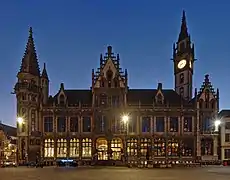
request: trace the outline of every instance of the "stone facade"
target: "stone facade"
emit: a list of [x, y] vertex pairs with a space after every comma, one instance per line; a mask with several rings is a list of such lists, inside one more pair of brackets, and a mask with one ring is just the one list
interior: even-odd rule
[[49, 96], [49, 80], [45, 65], [42, 73], [40, 73], [31, 27], [28, 41], [20, 70], [17, 75], [18, 80], [15, 86], [15, 92], [17, 99], [17, 116], [24, 120], [18, 124], [17, 134], [19, 139], [18, 147], [20, 159], [29, 161], [41, 156], [46, 161], [55, 161], [62, 158], [85, 160], [91, 160], [93, 154], [99, 160], [105, 161], [111, 159], [115, 161], [122, 161], [122, 157], [128, 157], [129, 161], [137, 162], [138, 160], [146, 158], [146, 154], [155, 161], [193, 161], [198, 159], [209, 160], [217, 159], [218, 133], [213, 132], [213, 124], [218, 114], [219, 104], [219, 90], [214, 90], [207, 74], [199, 92], [195, 89], [194, 95], [192, 95], [193, 72], [195, 59], [194, 54], [194, 46], [191, 42], [187, 29], [185, 14], [183, 11], [181, 29], [177, 43], [173, 47], [173, 54], [175, 85], [175, 89], [164, 89], [162, 83], [158, 84], [156, 89], [132, 89], [128, 87], [128, 72], [120, 67], [120, 59], [119, 54], [115, 55], [109, 45], [105, 55], [100, 55], [100, 66], [96, 71], [92, 70], [92, 84], [90, 88], [85, 90], [65, 89], [64, 84], [60, 84], [60, 89], [55, 96]]

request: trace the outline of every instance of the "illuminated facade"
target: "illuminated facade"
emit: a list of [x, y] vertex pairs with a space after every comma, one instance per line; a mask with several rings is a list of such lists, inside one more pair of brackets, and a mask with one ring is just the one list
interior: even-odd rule
[[11, 161], [12, 162], [17, 163], [17, 133], [16, 133], [17, 131], [15, 127], [13, 127], [3, 124], [0, 121], [0, 167], [1, 165], [1, 164], [7, 161]]
[[[115, 55], [109, 45], [104, 57], [101, 53], [100, 60], [100, 66], [96, 71], [92, 70], [92, 83], [91, 88], [84, 90], [65, 89], [63, 82], [60, 86], [59, 92], [53, 96], [49, 96], [49, 80], [45, 65], [41, 74], [40, 72], [32, 35], [32, 30], [31, 28], [25, 54], [23, 58], [20, 70], [17, 76], [18, 80], [15, 86], [15, 92], [17, 99], [17, 115], [24, 118], [24, 123], [18, 124], [19, 149], [20, 159], [32, 159], [38, 154], [46, 161], [54, 161], [60, 158], [67, 158], [78, 159], [82, 161], [91, 159], [96, 154], [97, 159], [105, 161], [109, 160], [122, 161], [124, 156], [130, 161], [136, 162], [139, 159], [145, 159], [147, 153], [155, 161], [193, 160], [197, 159], [210, 160], [218, 159], [217, 149], [218, 139], [218, 134], [213, 133], [213, 123], [217, 116], [219, 100], [219, 92], [214, 90], [207, 74], [199, 92], [195, 89], [194, 96], [192, 93], [193, 74], [195, 58], [194, 55], [194, 46], [191, 42], [187, 29], [185, 13], [183, 13], [181, 28], [177, 44], [173, 46], [173, 56], [175, 83], [175, 89], [164, 89], [160, 82], [156, 89], [130, 89], [128, 86], [128, 75], [127, 70], [123, 71], [120, 67], [120, 59], [119, 54]], [[122, 114], [130, 116], [127, 122], [122, 121]]]

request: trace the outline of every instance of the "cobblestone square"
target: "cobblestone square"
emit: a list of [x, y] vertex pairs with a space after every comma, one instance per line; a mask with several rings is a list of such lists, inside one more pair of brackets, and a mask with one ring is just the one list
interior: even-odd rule
[[0, 169], [0, 179], [15, 180], [62, 180], [60, 179], [67, 180], [98, 180], [96, 179], [105, 180], [159, 180], [180, 180], [184, 179], [189, 180], [229, 180], [230, 176], [230, 167], [209, 167], [199, 168], [177, 169], [134, 169], [114, 167], [99, 167], [77, 168], [62, 168], [50, 167], [41, 169], [39, 168], [28, 168], [20, 167], [18, 168], [4, 168]]

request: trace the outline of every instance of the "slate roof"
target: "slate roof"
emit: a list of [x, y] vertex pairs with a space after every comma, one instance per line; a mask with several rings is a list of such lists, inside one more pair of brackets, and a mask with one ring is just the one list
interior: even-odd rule
[[218, 115], [220, 116], [218, 117], [230, 117], [230, 108], [229, 110], [225, 109], [226, 110], [221, 110]]
[[6, 135], [16, 137], [17, 135], [17, 131], [16, 127], [14, 127], [0, 123], [0, 130], [2, 130]]
[[[149, 105], [153, 104], [153, 102], [158, 91], [157, 89], [129, 89], [128, 92], [127, 96], [127, 100], [128, 104], [136, 104]], [[78, 105], [80, 101], [81, 103], [82, 104], [92, 105], [92, 94], [91, 90], [64, 90], [64, 92], [67, 97], [67, 101], [69, 105], [74, 105], [72, 104]], [[191, 106], [192, 104], [193, 103], [189, 103], [181, 98], [173, 89], [165, 89], [161, 90], [164, 96], [165, 105], [166, 103], [172, 106], [180, 106], [182, 102], [184, 106]], [[56, 105], [58, 103], [57, 99], [59, 92], [54, 96], [55, 97], [49, 99], [49, 103], [52, 104], [54, 101]]]
[[[128, 104], [137, 103], [145, 104], [145, 105], [149, 104], [153, 104], [153, 102], [158, 91], [157, 89], [130, 89], [128, 92], [127, 100]], [[165, 103], [169, 103], [167, 104], [172, 105], [178, 106], [181, 105], [182, 102], [184, 105], [189, 104], [184, 100], [173, 90], [171, 89], [164, 89], [160, 91], [162, 92], [164, 97]]]

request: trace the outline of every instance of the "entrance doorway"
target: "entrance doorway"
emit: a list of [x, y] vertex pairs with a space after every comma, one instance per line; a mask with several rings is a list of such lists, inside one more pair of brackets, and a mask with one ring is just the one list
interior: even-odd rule
[[98, 140], [97, 138], [96, 145], [98, 156], [98, 160], [108, 160], [108, 141], [104, 138], [99, 138]]

